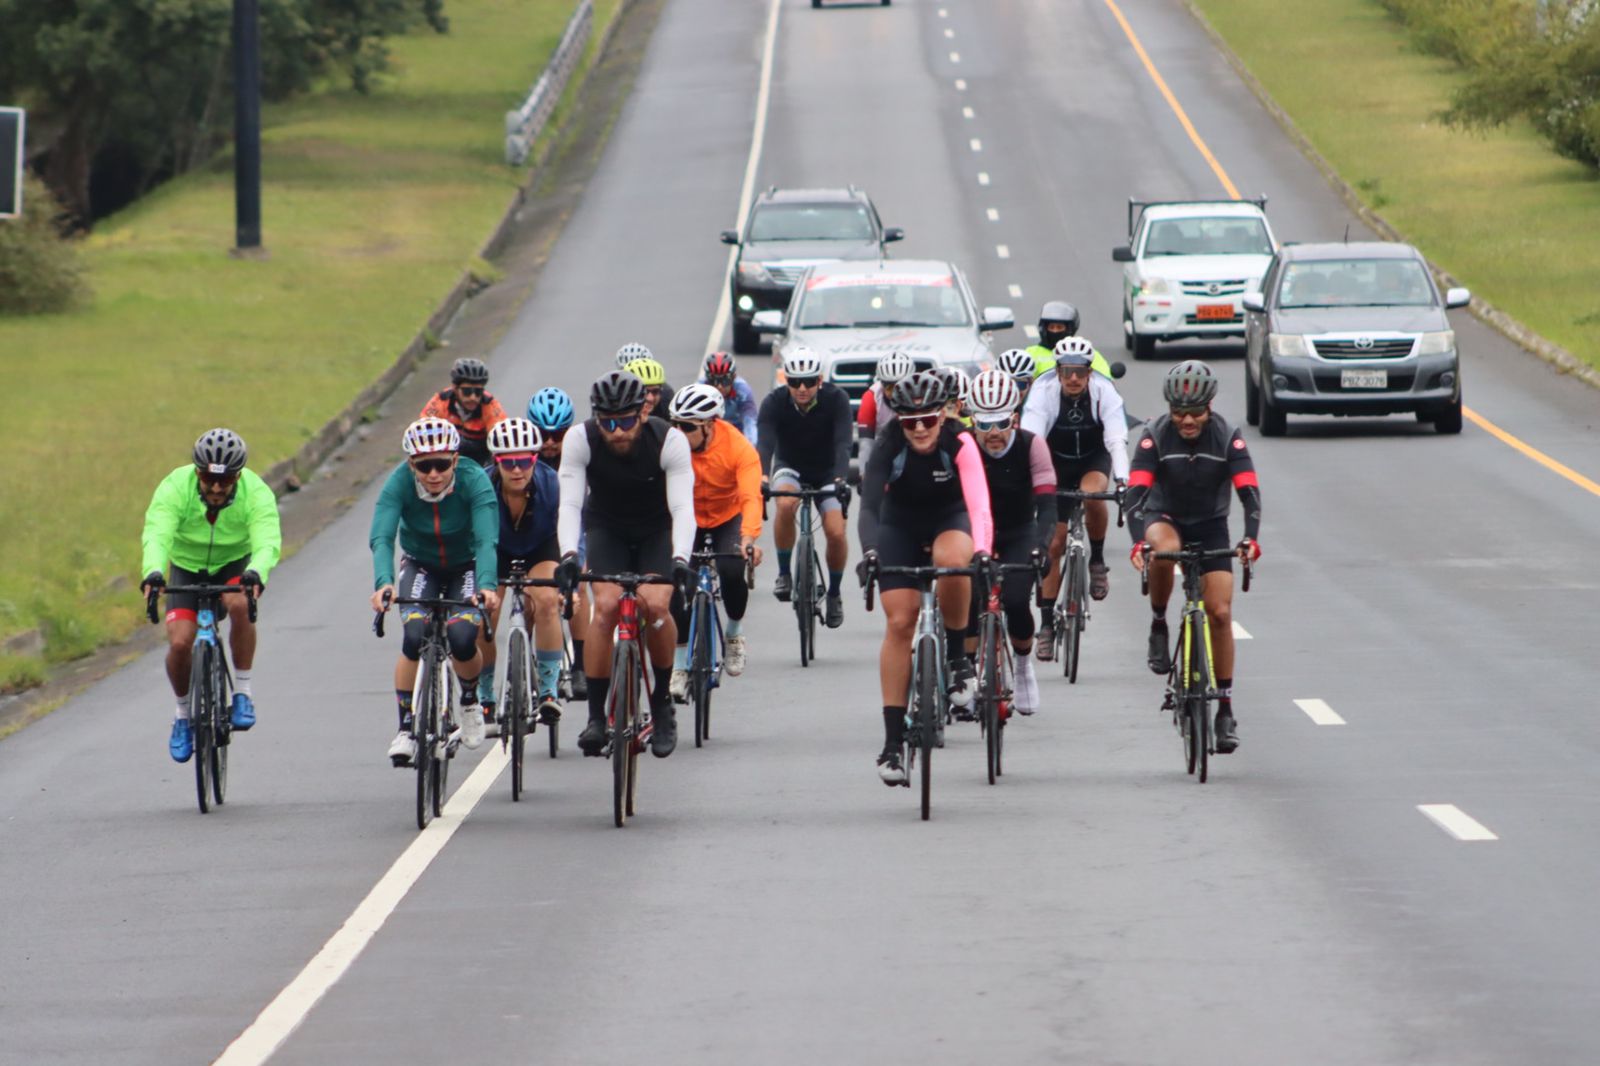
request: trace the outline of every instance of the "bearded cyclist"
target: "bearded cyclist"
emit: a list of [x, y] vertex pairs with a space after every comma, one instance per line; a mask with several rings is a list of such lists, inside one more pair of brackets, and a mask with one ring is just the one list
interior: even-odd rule
[[758, 407], [751, 386], [738, 374], [735, 360], [731, 353], [719, 350], [708, 355], [703, 364], [702, 382], [713, 386], [723, 398], [725, 406], [720, 416], [738, 429], [752, 446], [758, 440]]
[[487, 365], [476, 358], [460, 358], [453, 364], [451, 374], [452, 387], [437, 394], [428, 401], [418, 417], [443, 419], [455, 426], [461, 439], [461, 454], [479, 465], [486, 465], [490, 460], [486, 440], [489, 429], [496, 423], [507, 417], [507, 413], [495, 397], [485, 390], [490, 376]]
[[[862, 478], [862, 505], [858, 531], [863, 557], [857, 569], [864, 585], [879, 566], [917, 566], [966, 567], [976, 562], [986, 565], [994, 540], [983, 464], [974, 441], [948, 422], [944, 381], [926, 370], [899, 381], [889, 396], [898, 418], [899, 432], [885, 431]], [[920, 593], [914, 579], [885, 575], [878, 580], [887, 625], [880, 653], [880, 675], [886, 745], [877, 760], [879, 777], [887, 786], [905, 783], [900, 754], [905, 731], [911, 667], [911, 648], [920, 608]], [[956, 708], [968, 708], [976, 694], [976, 674], [965, 647], [971, 592], [968, 578], [940, 578], [936, 592], [944, 620], [949, 668], [949, 699]]]
[[[247, 450], [244, 441], [231, 429], [216, 428], [202, 435], [194, 445], [191, 462], [172, 471], [157, 486], [146, 513], [142, 539], [141, 592], [146, 595], [169, 584], [178, 585], [222, 583], [254, 586], [258, 597], [281, 554], [280, 522], [275, 496], [260, 476], [246, 468]], [[165, 625], [169, 644], [165, 667], [176, 701], [176, 711], [168, 749], [175, 762], [187, 762], [193, 753], [190, 707], [192, 649], [198, 630], [197, 595], [176, 592], [168, 597]], [[238, 731], [250, 730], [255, 722], [251, 677], [256, 646], [256, 626], [250, 619], [244, 596], [226, 596], [234, 693], [230, 709], [231, 725]]]
[[[1190, 545], [1209, 550], [1229, 547], [1230, 486], [1238, 496], [1244, 511], [1244, 537], [1236, 546], [1236, 555], [1251, 562], [1258, 558], [1261, 497], [1256, 473], [1243, 434], [1210, 408], [1220, 386], [1213, 370], [1204, 362], [1190, 359], [1169, 369], [1162, 388], [1170, 413], [1154, 418], [1142, 431], [1135, 448], [1126, 503], [1130, 531], [1135, 541], [1131, 557], [1136, 571], [1146, 566], [1145, 549], [1168, 553]], [[1217, 753], [1230, 753], [1238, 747], [1238, 736], [1232, 702], [1235, 651], [1231, 612], [1233, 590], [1232, 557], [1204, 560], [1202, 587], [1217, 678], [1218, 705], [1214, 731]], [[1155, 674], [1167, 674], [1171, 670], [1170, 641], [1165, 612], [1174, 583], [1173, 562], [1150, 559], [1149, 592], [1152, 616], [1147, 663]]]
[[[539, 455], [542, 462], [550, 469], [559, 471], [565, 437], [575, 421], [575, 410], [571, 399], [565, 391], [554, 387], [545, 387], [529, 400], [527, 416], [540, 430], [542, 443]], [[587, 586], [581, 584], [573, 594], [573, 612], [567, 623], [572, 643], [572, 661], [570, 665], [571, 695], [576, 700], [587, 700], [587, 678], [584, 672], [584, 643], [587, 633], [589, 606]], [[583, 556], [582, 541], [580, 536], [580, 563]]]
[[[369, 535], [374, 571], [373, 610], [385, 612], [394, 598], [472, 601], [489, 613], [496, 610], [496, 542], [500, 520], [495, 491], [488, 475], [478, 463], [460, 463], [461, 438], [455, 426], [441, 418], [422, 418], [407, 427], [402, 442], [407, 458], [389, 475], [376, 504]], [[485, 730], [477, 698], [477, 681], [484, 662], [478, 648], [479, 627], [476, 612], [469, 608], [451, 608], [445, 632], [461, 695], [458, 717], [462, 742], [470, 749], [481, 745]], [[393, 678], [399, 714], [399, 730], [387, 753], [395, 768], [409, 767], [417, 751], [411, 721], [414, 688], [429, 611], [424, 606], [408, 605], [400, 609], [405, 631]], [[402, 555], [398, 581], [395, 575], [395, 546], [397, 534]]]

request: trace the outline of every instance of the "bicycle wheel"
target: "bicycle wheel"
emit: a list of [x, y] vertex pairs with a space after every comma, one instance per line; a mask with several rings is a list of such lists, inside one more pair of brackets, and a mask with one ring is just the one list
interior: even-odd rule
[[451, 753], [448, 735], [444, 729], [444, 722], [447, 717], [459, 724], [460, 712], [451, 717], [452, 693], [455, 683], [455, 675], [441, 656], [435, 667], [435, 723], [434, 738], [435, 750], [431, 765], [432, 772], [431, 793], [433, 816], [442, 814], [447, 788], [448, 771]]
[[1063, 645], [1061, 658], [1064, 674], [1070, 683], [1075, 683], [1078, 670], [1078, 656], [1084, 617], [1084, 606], [1086, 586], [1086, 573], [1083, 555], [1079, 547], [1075, 543], [1070, 548], [1065, 568], [1064, 596], [1061, 601], [1066, 609], [1066, 624], [1058, 635]]
[[1197, 762], [1196, 742], [1197, 734], [1194, 725], [1191, 654], [1189, 625], [1186, 619], [1182, 626], [1174, 653], [1172, 686], [1179, 715], [1179, 727], [1184, 747], [1186, 770], [1191, 775], [1195, 773]]
[[619, 828], [624, 826], [628, 813], [628, 781], [634, 722], [631, 702], [625, 690], [633, 688], [634, 683], [632, 673], [632, 645], [627, 642], [619, 642], [613, 654], [612, 686], [608, 695], [608, 715], [611, 725], [611, 757], [613, 777], [613, 803], [614, 823]]
[[922, 820], [929, 820], [931, 811], [931, 757], [935, 744], [937, 720], [944, 710], [940, 696], [938, 655], [934, 648], [925, 644], [922, 654], [917, 656], [917, 672], [915, 681], [917, 722], [921, 761], [920, 778], [921, 791], [920, 806]]
[[709, 735], [709, 714], [712, 676], [712, 641], [711, 606], [709, 594], [698, 592], [695, 597], [691, 622], [692, 645], [690, 667], [691, 698], [694, 706], [694, 743], [698, 749]]
[[626, 812], [629, 817], [635, 816], [640, 769], [639, 758], [642, 753], [645, 739], [639, 727], [642, 717], [640, 702], [640, 693], [646, 691], [643, 672], [646, 660], [642, 643], [636, 643], [633, 656], [635, 665], [628, 691], [628, 698], [630, 706], [629, 719], [633, 723], [632, 738], [627, 751]]
[[812, 554], [809, 537], [803, 537], [794, 554], [794, 571], [792, 579], [792, 596], [800, 633], [800, 657], [802, 667], [808, 666], [814, 654], [814, 635], [815, 605], [812, 599], [815, 581], [810, 569]]
[[500, 705], [502, 714], [501, 732], [503, 738], [509, 736], [507, 744], [511, 773], [511, 790], [513, 801], [519, 801], [524, 785], [524, 753], [530, 706], [527, 636], [521, 629], [512, 628], [507, 645], [507, 667], [504, 694]]
[[999, 774], [999, 752], [1001, 688], [1001, 674], [998, 643], [999, 636], [997, 623], [993, 615], [985, 612], [980, 623], [979, 702], [980, 727], [985, 736], [986, 768], [989, 784], [994, 785]]
[[1195, 716], [1191, 731], [1197, 735], [1196, 747], [1197, 755], [1197, 781], [1203, 784], [1208, 780], [1209, 754], [1213, 747], [1211, 718], [1209, 712], [1209, 698], [1212, 688], [1209, 657], [1207, 653], [1208, 642], [1203, 628], [1208, 624], [1204, 613], [1196, 614], [1194, 622], [1195, 631], [1191, 636], [1195, 649], [1195, 664], [1193, 672], [1195, 690], [1192, 698]]
[[415, 798], [417, 827], [424, 830], [432, 819], [434, 807], [432, 793], [433, 778], [432, 765], [435, 756], [434, 741], [438, 731], [438, 714], [435, 702], [436, 688], [432, 676], [436, 666], [430, 654], [425, 654], [419, 664], [419, 672], [414, 692], [412, 715], [413, 721], [412, 734], [415, 745], [413, 760], [416, 777]]
[[216, 653], [214, 646], [207, 641], [197, 641], [193, 649], [190, 688], [192, 745], [198, 807], [201, 813], [209, 813], [212, 789], [211, 777], [214, 742], [213, 725], [218, 694], [212, 688], [214, 676], [213, 658]]
[[558, 758], [559, 746], [559, 720], [553, 720], [545, 723], [549, 750], [549, 757], [553, 759]]

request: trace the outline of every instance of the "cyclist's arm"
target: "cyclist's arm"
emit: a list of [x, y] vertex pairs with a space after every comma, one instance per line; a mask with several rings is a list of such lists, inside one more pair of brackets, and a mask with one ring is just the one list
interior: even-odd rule
[[741, 535], [758, 539], [762, 530], [761, 464], [756, 448], [746, 442], [735, 441], [734, 455], [737, 466], [736, 481], [742, 514]]
[[175, 482], [185, 470], [181, 468], [162, 480], [155, 489], [147, 510], [141, 539], [142, 551], [140, 579], [154, 572], [165, 573], [169, 562], [173, 542], [182, 513], [182, 491], [180, 485]]
[[1047, 548], [1054, 535], [1058, 512], [1055, 494], [1057, 483], [1053, 462], [1043, 438], [1034, 435], [1030, 441], [1029, 461], [1034, 495], [1036, 531], [1037, 540], [1041, 548]]
[[585, 422], [574, 425], [565, 437], [559, 472], [559, 505], [557, 527], [559, 549], [563, 555], [578, 552], [582, 533], [582, 514], [587, 491], [587, 466], [590, 456], [589, 442]]
[[970, 434], [962, 433], [959, 438], [961, 442], [954, 461], [969, 515], [975, 551], [989, 553], [993, 551], [993, 524], [987, 480], [982, 460], [976, 443]]
[[1128, 527], [1133, 541], [1137, 543], [1143, 539], [1146, 525], [1143, 508], [1155, 481], [1159, 460], [1154, 440], [1147, 426], [1141, 433], [1133, 456], [1124, 503]]
[[874, 448], [861, 477], [858, 528], [858, 539], [863, 552], [875, 550], [878, 538], [880, 514], [895, 448], [894, 444], [887, 440], [881, 442]]
[[420, 413], [419, 418], [441, 418], [456, 424], [460, 423], [454, 416], [449, 404], [440, 393], [434, 393], [429, 399]]
[[1229, 468], [1234, 488], [1242, 504], [1244, 515], [1245, 536], [1253, 541], [1258, 539], [1261, 514], [1261, 497], [1256, 472], [1242, 433], [1236, 428], [1228, 445]]
[[1061, 410], [1061, 389], [1053, 375], [1034, 379], [1033, 387], [1028, 390], [1028, 400], [1022, 404], [1022, 428], [1037, 437], [1046, 437]]
[[840, 388], [835, 394], [834, 435], [833, 444], [832, 479], [845, 479], [849, 472], [850, 454], [855, 438], [855, 426], [847, 395]]
[[255, 571], [265, 586], [270, 572], [281, 559], [281, 525], [276, 498], [270, 488], [258, 475], [247, 469], [241, 475], [247, 485], [247, 495], [249, 502], [248, 520], [250, 544], [250, 556], [248, 568]]
[[394, 556], [395, 543], [399, 528], [405, 492], [415, 493], [412, 483], [414, 478], [403, 463], [391, 475], [385, 484], [375, 507], [369, 534], [369, 542], [373, 556], [374, 590], [395, 582]]
[[467, 473], [467, 489], [471, 512], [471, 534], [473, 542], [477, 588], [481, 590], [494, 590], [497, 584], [498, 554], [496, 548], [500, 530], [500, 512], [498, 500], [491, 478], [480, 469], [474, 473]]
[[482, 407], [480, 416], [486, 431], [493, 428], [496, 424], [507, 419], [509, 415], [496, 397], [486, 397]]
[[691, 557], [697, 526], [694, 510], [694, 476], [691, 452], [686, 437], [679, 429], [668, 429], [661, 451], [661, 466], [666, 475], [667, 501], [672, 520], [673, 556], [686, 561]]
[[1100, 398], [1100, 417], [1103, 429], [1104, 444], [1110, 456], [1113, 476], [1116, 480], [1127, 482], [1130, 468], [1127, 446], [1127, 425], [1123, 401], [1118, 391], [1108, 379], [1090, 379]]
[[777, 440], [778, 403], [780, 399], [780, 390], [775, 390], [763, 400], [759, 410], [758, 431], [756, 443], [763, 474], [770, 474]]
[[755, 444], [759, 436], [758, 409], [751, 386], [741, 378], [735, 380], [735, 396], [741, 431], [751, 443]]
[[877, 408], [878, 404], [877, 387], [873, 386], [868, 388], [863, 394], [857, 412], [856, 419], [859, 437], [864, 441], [875, 435], [877, 424]]

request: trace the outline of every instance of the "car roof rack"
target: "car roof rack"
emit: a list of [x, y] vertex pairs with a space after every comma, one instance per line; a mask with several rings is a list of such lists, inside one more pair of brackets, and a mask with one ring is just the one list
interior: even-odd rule
[[1175, 206], [1197, 204], [1253, 204], [1264, 213], [1269, 199], [1264, 193], [1256, 197], [1180, 199], [1175, 200], [1145, 201], [1130, 196], [1128, 202], [1128, 233], [1130, 238], [1137, 227], [1138, 219], [1146, 208], [1157, 206]]

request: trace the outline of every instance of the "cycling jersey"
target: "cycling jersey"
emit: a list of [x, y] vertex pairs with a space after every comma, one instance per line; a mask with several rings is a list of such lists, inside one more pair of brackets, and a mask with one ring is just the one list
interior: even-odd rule
[[[748, 441], [753, 445], [759, 437], [758, 408], [751, 386], [741, 376], [735, 379], [732, 395], [724, 395], [724, 412], [722, 417], [737, 428]], [[703, 375], [699, 382], [708, 383]]]
[[278, 510], [273, 492], [257, 474], [247, 468], [241, 471], [232, 501], [212, 514], [200, 494], [197, 469], [189, 463], [172, 471], [157, 485], [146, 513], [142, 539], [141, 576], [167, 571], [169, 563], [193, 573], [217, 573], [236, 561], [249, 559], [248, 566], [265, 582], [281, 555], [281, 537]]
[[1056, 473], [1043, 438], [1021, 429], [1014, 431], [1005, 451], [996, 456], [979, 447], [989, 493], [991, 513], [998, 541], [1027, 533], [1040, 548], [1048, 547], [1056, 522]]
[[454, 388], [439, 392], [430, 399], [421, 412], [420, 418], [440, 418], [448, 421], [457, 428], [461, 441], [461, 454], [480, 465], [487, 464], [491, 458], [487, 445], [487, 434], [494, 425], [509, 416], [495, 397], [487, 391], [483, 394], [480, 405], [472, 417], [466, 417], [455, 401]]
[[787, 387], [781, 387], [766, 396], [760, 407], [758, 447], [763, 471], [769, 474], [775, 469], [774, 456], [779, 457], [775, 468], [795, 470], [804, 484], [820, 487], [847, 476], [854, 424], [847, 394], [837, 385], [824, 381], [810, 405], [803, 411], [797, 406]]
[[1067, 466], [1108, 454], [1113, 475], [1124, 482], [1128, 479], [1127, 424], [1121, 396], [1109, 379], [1091, 373], [1086, 390], [1076, 398], [1063, 395], [1056, 373], [1052, 370], [1037, 380], [1029, 392], [1022, 414], [1021, 426], [1033, 434], [1044, 437], [1058, 469], [1058, 481], [1065, 485], [1062, 473]]
[[761, 465], [757, 449], [726, 421], [718, 420], [708, 429], [709, 439], [700, 450], [690, 450], [694, 476], [694, 509], [697, 526], [701, 529], [719, 527], [735, 518], [742, 518], [739, 529], [743, 536], [759, 537], [762, 528]]
[[503, 569], [510, 560], [530, 561], [543, 554], [540, 549], [555, 537], [560, 493], [558, 476], [553, 466], [536, 460], [528, 490], [528, 499], [520, 518], [513, 519], [505, 494], [507, 490], [497, 468], [490, 475], [498, 498], [499, 521], [498, 549]]
[[883, 383], [875, 381], [863, 395], [857, 410], [857, 425], [863, 436], [869, 439], [874, 438], [883, 427], [895, 420], [895, 415], [883, 398]]
[[500, 521], [495, 490], [488, 474], [471, 462], [457, 463], [453, 482], [442, 499], [432, 502], [422, 499], [416, 478], [408, 463], [402, 461], [390, 475], [380, 493], [368, 535], [373, 556], [374, 588], [395, 583], [394, 551], [397, 533], [401, 552], [426, 570], [454, 574], [475, 568], [475, 588], [492, 589], [496, 584], [496, 544]]
[[[1034, 375], [1036, 379], [1055, 368], [1056, 360], [1052, 349], [1039, 345], [1034, 345], [1024, 350], [1034, 359]], [[1110, 364], [1096, 348], [1093, 355], [1091, 365], [1092, 370], [1110, 380], [1112, 376]]]
[[857, 533], [864, 552], [877, 548], [880, 527], [900, 527], [921, 531], [940, 524], [943, 517], [959, 514], [969, 522], [976, 551], [992, 550], [993, 530], [988, 488], [979, 448], [969, 435], [958, 432], [947, 423], [943, 428], [936, 447], [927, 455], [911, 449], [903, 433], [882, 435], [861, 480], [861, 514]]
[[687, 560], [691, 554], [695, 529], [693, 489], [694, 473], [687, 441], [683, 434], [659, 418], [648, 418], [627, 454], [617, 454], [606, 444], [596, 419], [591, 418], [567, 434], [560, 469], [560, 498], [558, 537], [562, 553], [578, 552], [583, 531], [588, 530], [592, 555], [598, 533], [634, 545], [656, 540], [661, 533], [670, 533], [671, 556]]
[[1145, 527], [1151, 520], [1168, 519], [1179, 525], [1196, 525], [1218, 518], [1225, 519], [1230, 509], [1229, 486], [1237, 493], [1244, 509], [1245, 536], [1255, 540], [1259, 533], [1261, 501], [1256, 473], [1242, 433], [1213, 411], [1196, 441], [1185, 441], [1168, 415], [1162, 414], [1144, 427], [1136, 446], [1126, 502], [1129, 527], [1135, 542], [1143, 539]]

